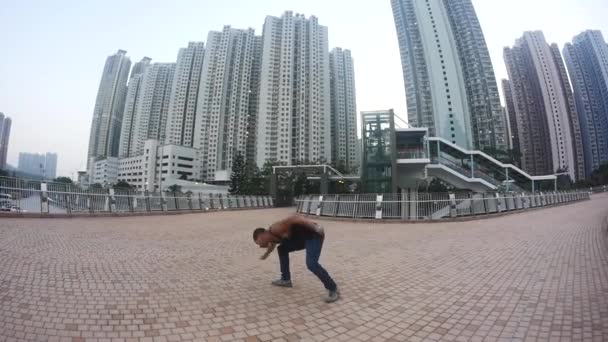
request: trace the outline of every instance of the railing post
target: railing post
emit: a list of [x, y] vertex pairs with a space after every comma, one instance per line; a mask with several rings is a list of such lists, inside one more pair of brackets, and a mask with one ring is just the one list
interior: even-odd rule
[[383, 195], [377, 195], [376, 197], [375, 216], [376, 219], [382, 219], [382, 209]]
[[167, 211], [167, 206], [166, 193], [161, 191], [160, 193], [161, 205], [161, 209], [163, 212]]
[[229, 195], [228, 194], [225, 198], [225, 206], [227, 209], [231, 209], [232, 207], [232, 197]]
[[325, 196], [321, 195], [319, 196], [319, 200], [317, 204], [316, 212], [316, 216], [321, 216], [322, 206], [322, 204], [324, 197]]
[[150, 194], [148, 190], [145, 190], [144, 193], [144, 198], [146, 210], [148, 213], [151, 212]]
[[175, 210], [178, 211], [180, 210], [178, 196], [177, 198], [177, 194], [174, 190], [173, 194], [173, 198]]
[[46, 183], [41, 183], [40, 201], [41, 205], [41, 213], [49, 213], [48, 193], [48, 184]]
[[70, 193], [66, 193], [65, 195], [66, 199], [66, 210], [68, 215], [71, 215], [72, 213], [72, 207], [71, 194]]
[[211, 192], [209, 195], [209, 205], [210, 209], [215, 209], [213, 195]]
[[131, 204], [130, 208], [131, 212], [134, 212], [138, 207], [138, 203], [137, 196], [133, 193], [134, 194], [129, 193], [128, 200], [129, 198], [129, 203]]
[[189, 210], [192, 211], [193, 209], [192, 195], [190, 194], [188, 194], [188, 202]]
[[116, 205], [115, 190], [112, 188], [110, 188], [109, 191], [110, 211], [112, 212], [116, 212]]
[[224, 200], [222, 194], [219, 194], [220, 209], [224, 210], [225, 209]]
[[403, 221], [408, 220], [410, 215], [409, 216], [408, 198], [408, 194], [406, 190], [407, 189], [401, 189], [401, 200], [400, 204], [401, 208], [401, 218]]
[[491, 214], [490, 207], [490, 205], [488, 205], [489, 200], [487, 196], [487, 193], [484, 193], [483, 196], [483, 200], [485, 211], [485, 212], [487, 215]]
[[450, 217], [452, 218], [456, 218], [458, 215], [456, 201], [455, 194], [451, 193], [449, 194], [450, 210]]
[[496, 200], [496, 204], [497, 212], [500, 213], [504, 211], [504, 207], [503, 209], [502, 204], [500, 198], [500, 194], [498, 193], [495, 194]]
[[335, 211], [333, 216], [336, 217], [337, 217], [338, 211], [339, 213], [340, 201], [340, 195], [336, 195], [336, 200]]

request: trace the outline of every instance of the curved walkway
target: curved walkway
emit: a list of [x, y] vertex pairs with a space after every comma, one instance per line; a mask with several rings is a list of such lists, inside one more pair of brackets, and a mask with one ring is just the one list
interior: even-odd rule
[[284, 209], [161, 217], [58, 219], [0, 219], [0, 341], [173, 341], [184, 340], [211, 341], [515, 341], [608, 341], [608, 234], [603, 226], [608, 215], [608, 196], [601, 195], [588, 202], [480, 221], [453, 223], [389, 225], [362, 223], [324, 222], [327, 238], [321, 260], [340, 285], [343, 299], [329, 306], [321, 301], [323, 290], [320, 282], [305, 269], [302, 252], [292, 258], [294, 289], [284, 289], [269, 287], [269, 282], [279, 274], [277, 256], [259, 262], [262, 251], [251, 242], [252, 227], [265, 225], [288, 214]]

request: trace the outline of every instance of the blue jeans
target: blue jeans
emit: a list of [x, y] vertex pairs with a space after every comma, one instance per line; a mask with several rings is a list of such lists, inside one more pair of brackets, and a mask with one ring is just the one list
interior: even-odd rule
[[306, 249], [306, 265], [308, 269], [320, 279], [326, 289], [332, 291], [336, 290], [337, 286], [326, 270], [319, 264], [319, 260], [323, 243], [323, 238], [318, 238], [304, 241], [284, 240], [277, 249], [278, 250], [282, 280], [291, 280], [289, 256], [290, 252]]

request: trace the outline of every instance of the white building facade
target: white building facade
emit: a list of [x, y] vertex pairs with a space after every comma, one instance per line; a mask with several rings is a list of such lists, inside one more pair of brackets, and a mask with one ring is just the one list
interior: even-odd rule
[[146, 71], [143, 78], [142, 93], [138, 100], [134, 130], [134, 137], [131, 148], [132, 152], [130, 156], [142, 154], [146, 140], [161, 140], [162, 135], [165, 133], [168, 114], [170, 96], [175, 69], [175, 63], [154, 63]]
[[307, 18], [303, 15], [286, 12], [281, 18], [268, 16], [264, 24], [260, 90], [256, 143], [256, 163], [261, 168], [268, 160], [290, 165], [300, 162], [331, 162], [331, 122], [330, 77], [328, 42], [328, 32], [327, 27], [319, 25], [317, 17]]
[[193, 147], [194, 141], [194, 134], [197, 117], [196, 116], [196, 108], [198, 100], [199, 89], [205, 53], [205, 46], [203, 42], [190, 42], [186, 48], [179, 49], [170, 98], [166, 128], [165, 133], [161, 137], [166, 143], [170, 144]]
[[401, 54], [408, 110], [408, 122], [415, 127], [428, 127], [431, 135], [441, 137], [470, 150], [473, 144], [470, 109], [469, 109], [463, 71], [454, 33], [451, 26], [448, 10], [443, 0], [418, 1], [414, 0], [392, 0], [392, 5]]
[[332, 159], [335, 164], [345, 168], [348, 173], [354, 173], [359, 168], [359, 153], [358, 149], [356, 95], [354, 71], [354, 64], [350, 50], [344, 50], [340, 48], [334, 48], [330, 54], [331, 90], [331, 125]]
[[118, 179], [119, 159], [116, 157], [107, 157], [107, 158], [96, 161], [92, 163], [91, 167], [91, 171], [89, 175], [89, 180], [90, 184], [99, 184], [105, 187], [113, 185], [117, 183]]
[[258, 42], [260, 38], [256, 37], [253, 29], [243, 30], [236, 29], [226, 26], [222, 32], [211, 31], [208, 36], [199, 92], [194, 137], [194, 146], [202, 151], [202, 179], [207, 180], [227, 180], [231, 172], [233, 158], [238, 152], [245, 157], [248, 152], [247, 145], [250, 131], [253, 135], [251, 124], [256, 116], [256, 108], [252, 103], [257, 103], [258, 87], [255, 80], [253, 68], [260, 64], [256, 61], [262, 57]]
[[135, 64], [132, 69], [130, 79], [128, 85], [128, 89], [123, 117], [119, 150], [119, 157], [122, 158], [133, 155], [134, 151], [132, 150], [134, 146], [133, 141], [135, 140], [136, 132], [136, 115], [138, 100], [142, 92], [143, 80], [144, 74], [147, 68], [149, 67], [151, 59], [148, 57], [144, 57], [141, 61]]
[[174, 145], [162, 145], [156, 140], [149, 140], [144, 143], [144, 148], [141, 155], [133, 157], [121, 159], [118, 164], [118, 181], [123, 181], [128, 183], [139, 191], [144, 191], [157, 192], [159, 188], [165, 189], [179, 181], [186, 182], [188, 181], [193, 182], [200, 180], [200, 174], [201, 154], [199, 150], [187, 147]]

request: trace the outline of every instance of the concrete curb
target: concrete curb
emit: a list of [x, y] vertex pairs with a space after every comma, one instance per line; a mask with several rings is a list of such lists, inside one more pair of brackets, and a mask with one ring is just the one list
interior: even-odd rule
[[570, 205], [584, 202], [590, 200], [581, 200], [572, 202], [556, 204], [542, 207], [532, 208], [521, 210], [513, 210], [499, 213], [487, 214], [483, 214], [463, 217], [455, 218], [449, 218], [437, 220], [413, 220], [391, 219], [382, 219], [344, 218], [320, 216], [298, 213], [298, 215], [320, 221], [333, 221], [342, 222], [365, 223], [392, 224], [425, 224], [448, 223], [465, 222], [470, 221], [487, 220], [512, 215], [536, 211]]

